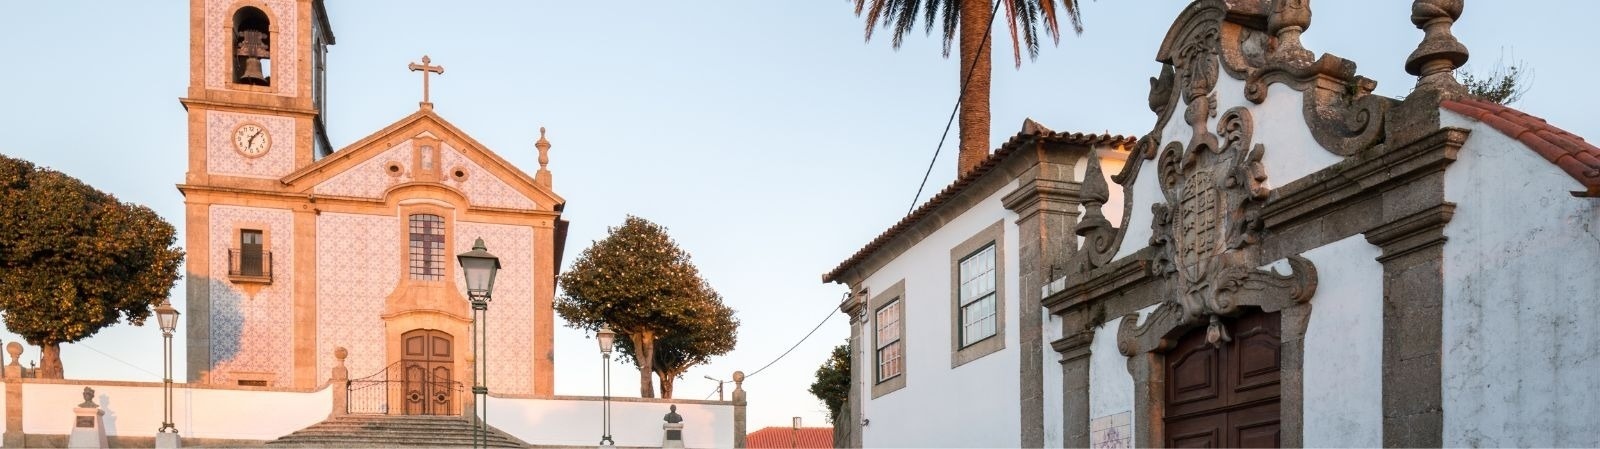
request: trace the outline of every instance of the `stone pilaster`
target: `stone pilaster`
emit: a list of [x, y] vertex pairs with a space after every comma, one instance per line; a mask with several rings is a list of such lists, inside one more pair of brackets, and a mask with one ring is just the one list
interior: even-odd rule
[[1052, 348], [1062, 355], [1061, 366], [1063, 377], [1063, 425], [1063, 447], [1090, 447], [1090, 431], [1089, 424], [1092, 418], [1090, 414], [1090, 358], [1094, 331], [1079, 331], [1052, 343]]
[[[1078, 157], [1060, 156], [1060, 152], [1045, 151], [1044, 143], [1031, 149], [1039, 153], [1039, 162], [1021, 177], [1021, 186], [1002, 199], [1003, 205], [1017, 214], [1018, 241], [1019, 311], [1018, 335], [1019, 341], [1020, 443], [1022, 447], [1042, 447], [1044, 443], [1043, 328], [1042, 286], [1066, 271], [1066, 263], [1076, 245], [1076, 237], [1071, 233], [1077, 221], [1079, 183], [1073, 180], [1073, 169]], [[1091, 148], [1088, 157], [1095, 157]]]
[[[864, 328], [866, 324], [865, 310], [868, 296], [868, 292], [864, 289], [853, 289], [839, 308], [849, 318], [850, 328], [850, 337], [848, 346], [851, 356], [851, 373], [867, 373], [868, 368], [864, 348]], [[855, 379], [858, 374], [854, 374], [851, 379], [846, 405], [837, 419], [844, 422], [842, 426], [836, 424], [836, 428], [842, 427], [849, 434], [844, 447], [857, 448], [863, 447], [862, 423], [862, 384]]]
[[742, 383], [745, 378], [745, 374], [741, 371], [734, 371], [733, 376], [735, 388], [732, 394], [732, 398], [734, 405], [734, 424], [733, 428], [734, 448], [746, 448], [747, 422], [746, 408], [748, 403], [746, 392], [742, 387]]
[[1454, 204], [1442, 203], [1379, 226], [1364, 233], [1369, 242], [1382, 248], [1382, 255], [1377, 259], [1383, 266], [1384, 315], [1383, 322], [1383, 444], [1387, 447], [1439, 447], [1443, 441], [1442, 366], [1443, 245], [1446, 239], [1442, 231], [1453, 214]]

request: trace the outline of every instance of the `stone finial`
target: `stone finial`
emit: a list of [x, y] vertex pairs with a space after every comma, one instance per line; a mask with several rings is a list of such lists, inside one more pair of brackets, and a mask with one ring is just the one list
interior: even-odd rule
[[15, 366], [20, 367], [20, 357], [23, 351], [22, 345], [14, 341], [6, 344], [6, 351], [10, 356], [10, 362], [7, 366]]
[[1310, 27], [1312, 12], [1309, 4], [1311, 0], [1276, 0], [1268, 19], [1268, 32], [1277, 38], [1277, 43], [1269, 57], [1275, 61], [1309, 63], [1315, 59], [1313, 53], [1303, 47], [1300, 37], [1305, 30]]
[[535, 145], [539, 153], [538, 160], [540, 167], [536, 173], [535, 178], [536, 182], [546, 187], [550, 187], [552, 182], [550, 173], [547, 168], [549, 160], [548, 156], [548, 152], [551, 147], [550, 142], [545, 138], [546, 128], [541, 126], [539, 129], [540, 136]]
[[334, 379], [348, 379], [348, 370], [345, 361], [348, 355], [348, 350], [344, 347], [335, 347], [334, 354], [336, 361], [332, 371], [331, 377]]
[[84, 402], [78, 405], [79, 408], [98, 408], [98, 405], [93, 402], [93, 399], [95, 392], [92, 388], [86, 386], [83, 391]]
[[669, 406], [669, 412], [663, 418], [666, 423], [681, 423], [683, 420], [682, 416], [676, 412], [676, 405], [674, 404]]
[[735, 371], [732, 377], [735, 387], [732, 396], [733, 402], [741, 402], [745, 400], [746, 394], [742, 387], [742, 383], [745, 378], [745, 374], [741, 371]]
[[1453, 24], [1462, 14], [1464, 0], [1414, 0], [1412, 7], [1411, 22], [1426, 33], [1418, 48], [1406, 59], [1405, 68], [1408, 73], [1419, 76], [1418, 88], [1433, 87], [1454, 90], [1463, 89], [1452, 73], [1466, 63], [1469, 57], [1468, 49], [1450, 32]]

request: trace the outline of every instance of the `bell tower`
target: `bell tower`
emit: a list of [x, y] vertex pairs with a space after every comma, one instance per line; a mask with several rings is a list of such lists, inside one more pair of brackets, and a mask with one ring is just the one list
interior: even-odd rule
[[189, 113], [189, 167], [185, 184], [251, 188], [271, 188], [266, 180], [280, 178], [332, 152], [326, 133], [326, 55], [334, 40], [323, 0], [191, 0], [191, 77], [187, 96], [180, 100]]

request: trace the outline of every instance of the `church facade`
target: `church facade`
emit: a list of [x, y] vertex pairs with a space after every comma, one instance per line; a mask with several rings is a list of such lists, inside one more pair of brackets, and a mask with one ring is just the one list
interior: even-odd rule
[[[894, 269], [918, 261], [907, 249], [945, 231], [970, 232], [968, 223], [935, 215], [906, 217], [922, 229], [875, 241], [824, 278], [852, 288], [843, 308], [852, 315], [853, 378], [849, 429], [857, 446], [1016, 445], [1027, 447], [1586, 447], [1600, 445], [1593, 427], [1600, 405], [1600, 340], [1589, 329], [1600, 313], [1600, 148], [1527, 113], [1471, 96], [1452, 75], [1469, 57], [1450, 30], [1465, 8], [1461, 0], [1415, 0], [1410, 19], [1424, 33], [1420, 43], [1403, 65], [1417, 80], [1404, 100], [1376, 95], [1374, 81], [1358, 75], [1355, 62], [1303, 48], [1299, 37], [1311, 26], [1310, 2], [1289, 0], [1195, 0], [1175, 19], [1156, 54], [1161, 66], [1146, 100], [1156, 119], [1112, 176], [1066, 176], [1049, 199], [1060, 219], [1042, 222], [1018, 213], [1016, 258], [1019, 313], [1017, 371], [941, 384], [937, 367], [949, 353], [951, 371], [970, 368], [956, 363], [962, 330], [949, 298], [966, 296], [965, 275], [916, 291], [909, 280], [930, 271]], [[1107, 164], [1088, 153], [1064, 153], [1062, 173], [1094, 173]], [[931, 349], [884, 354], [884, 342], [934, 341]], [[1010, 410], [983, 401], [988, 397], [1020, 398]], [[1025, 182], [1005, 196], [1008, 201], [1031, 194]], [[908, 289], [885, 291], [903, 275]], [[1042, 339], [1027, 326], [1043, 322]]]
[[[191, 382], [223, 386], [314, 388], [328, 381], [338, 348], [346, 349], [345, 365], [351, 378], [379, 375], [470, 385], [472, 319], [456, 257], [479, 239], [502, 261], [486, 323], [478, 328], [487, 333], [488, 383], [496, 393], [547, 396], [553, 394], [553, 294], [566, 225], [560, 214], [565, 201], [553, 191], [542, 128], [536, 145], [541, 166], [533, 176], [525, 173], [434, 112], [425, 90], [417, 111], [335, 152], [327, 138], [325, 60], [334, 36], [321, 0], [192, 0], [190, 89], [181, 101], [188, 114], [189, 167], [180, 188], [186, 205], [188, 375]], [[427, 413], [459, 413], [459, 398], [444, 398]], [[444, 70], [425, 57], [411, 68], [426, 77]]]

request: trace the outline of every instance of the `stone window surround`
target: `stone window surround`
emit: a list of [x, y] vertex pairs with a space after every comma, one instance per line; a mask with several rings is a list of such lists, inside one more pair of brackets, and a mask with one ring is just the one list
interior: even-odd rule
[[[428, 135], [424, 135], [412, 138], [412, 179], [416, 181], [440, 181], [442, 171], [443, 141]], [[425, 167], [422, 162], [425, 158], [431, 162], [431, 167]], [[431, 154], [424, 155], [425, 150]]]
[[[951, 368], [953, 369], [1001, 350], [1005, 348], [1006, 324], [1006, 269], [1005, 265], [1006, 253], [1004, 242], [1004, 227], [1005, 219], [1001, 219], [976, 233], [950, 250], [950, 301]], [[960, 298], [960, 261], [992, 244], [995, 248], [995, 334], [965, 347], [961, 345], [961, 336], [960, 332], [962, 324]]]
[[[266, 222], [254, 221], [235, 221], [232, 226], [230, 238], [231, 245], [226, 249], [231, 252], [236, 249], [242, 249], [242, 234], [244, 230], [252, 230], [261, 232], [262, 248], [265, 253], [270, 253], [272, 249], [272, 229]], [[250, 282], [271, 284], [271, 276], [230, 276], [230, 281], [235, 283], [244, 282]], [[272, 267], [264, 267], [268, 273], [273, 272]]]
[[[245, 7], [253, 7], [261, 11], [267, 17], [269, 42], [277, 42], [280, 35], [280, 22], [275, 15], [273, 10], [264, 2], [256, 0], [243, 0], [234, 3], [227, 8], [223, 20], [227, 46], [223, 54], [226, 65], [222, 69], [224, 73], [222, 78], [224, 84], [228, 89], [253, 92], [274, 93], [278, 92], [278, 86], [270, 83], [265, 86], [246, 84], [236, 82], [233, 67], [236, 51], [233, 47], [233, 37], [236, 27], [234, 20], [237, 13]], [[281, 61], [280, 45], [270, 45], [268, 50], [270, 54], [268, 61]], [[269, 79], [273, 73], [268, 72]]]
[[[399, 258], [392, 263], [399, 274], [400, 284], [435, 284], [453, 282], [456, 266], [450, 258], [456, 254], [453, 241], [456, 229], [455, 208], [448, 203], [430, 199], [413, 199], [411, 200], [402, 200], [399, 205], [395, 244], [401, 247]], [[410, 274], [410, 217], [417, 214], [429, 214], [441, 217], [444, 222], [444, 250], [445, 260], [443, 264], [444, 272], [439, 280], [414, 279]]]
[[[876, 399], [884, 395], [904, 388], [910, 371], [908, 362], [909, 354], [905, 328], [909, 310], [905, 296], [905, 283], [903, 279], [896, 282], [875, 296], [869, 301], [867, 313], [871, 318], [867, 322], [867, 329], [871, 334], [871, 347], [872, 358], [870, 379], [873, 379], [872, 392], [872, 398]], [[877, 321], [876, 312], [882, 308], [898, 300], [901, 306], [899, 324], [902, 370], [899, 375], [887, 380], [877, 381], [877, 350], [878, 346], [876, 328]]]

